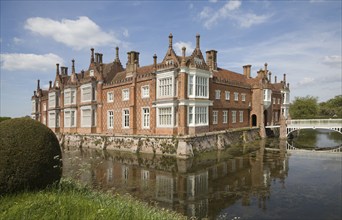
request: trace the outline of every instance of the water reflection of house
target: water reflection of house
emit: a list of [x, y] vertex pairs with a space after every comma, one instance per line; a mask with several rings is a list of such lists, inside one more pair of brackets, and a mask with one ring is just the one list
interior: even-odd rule
[[259, 206], [265, 208], [265, 201], [270, 195], [270, 182], [273, 178], [284, 180], [287, 174], [287, 159], [284, 151], [265, 151], [263, 148], [253, 153], [239, 156], [233, 158], [225, 157], [227, 158], [188, 161], [184, 161], [173, 159], [169, 164], [165, 164], [165, 158], [161, 157], [157, 157], [152, 160], [139, 157], [131, 154], [128, 159], [113, 153], [100, 163], [93, 163], [94, 184], [105, 189], [115, 189], [120, 192], [128, 192], [139, 198], [149, 201], [156, 201], [158, 205], [166, 208], [175, 210], [188, 216], [205, 217], [215, 216], [220, 210], [233, 204], [240, 200], [244, 206], [251, 205], [251, 197], [257, 197], [260, 202]]

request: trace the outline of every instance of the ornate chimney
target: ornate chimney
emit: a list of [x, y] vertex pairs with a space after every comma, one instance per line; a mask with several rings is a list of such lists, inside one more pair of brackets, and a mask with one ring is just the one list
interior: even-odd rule
[[91, 58], [90, 62], [93, 63], [94, 63], [94, 48], [91, 48]]

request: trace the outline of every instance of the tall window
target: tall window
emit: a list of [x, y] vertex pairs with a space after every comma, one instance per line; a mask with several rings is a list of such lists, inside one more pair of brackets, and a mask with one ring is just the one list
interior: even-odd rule
[[247, 94], [243, 93], [241, 95], [241, 99], [244, 103], [246, 100], [246, 95]]
[[36, 102], [34, 99], [32, 102], [32, 113], [36, 112]]
[[189, 95], [190, 96], [194, 95], [194, 91], [193, 93], [194, 87], [193, 89], [194, 85], [194, 76], [193, 75], [189, 75], [189, 83], [188, 87]]
[[114, 111], [111, 110], [107, 112], [107, 127], [109, 128], [113, 128], [114, 126]]
[[275, 121], [278, 122], [279, 120], [279, 116], [278, 111], [275, 111], [274, 113]]
[[239, 111], [239, 122], [242, 123], [243, 121], [243, 116], [244, 112], [243, 111]]
[[215, 90], [215, 99], [220, 99], [220, 97], [221, 91], [219, 90]]
[[213, 111], [213, 124], [217, 124], [218, 122], [218, 111]]
[[225, 110], [223, 112], [223, 122], [225, 125], [228, 121], [228, 112], [229, 111]]
[[238, 97], [239, 98], [238, 92], [234, 92], [234, 101], [238, 101]]
[[53, 93], [49, 93], [49, 109], [57, 107], [56, 106], [56, 95], [53, 91]]
[[66, 89], [64, 92], [64, 105], [76, 104], [76, 91], [73, 89]]
[[263, 90], [264, 94], [264, 101], [269, 101], [270, 103], [271, 100], [272, 90], [268, 89], [265, 89]]
[[72, 109], [71, 110], [67, 109], [65, 110], [64, 111], [64, 127], [75, 127], [76, 125], [75, 119], [75, 114], [76, 110]]
[[48, 118], [49, 125], [48, 123], [49, 127], [54, 128], [56, 125], [56, 121], [55, 112], [49, 112], [49, 120]]
[[142, 86], [141, 89], [141, 97], [144, 98], [149, 98], [149, 85], [144, 85], [146, 86]]
[[208, 95], [208, 78], [196, 76], [196, 96], [199, 97], [207, 97]]
[[236, 123], [236, 111], [232, 111], [232, 123]]
[[200, 126], [207, 125], [208, 108], [207, 107], [189, 106], [188, 109], [188, 121], [189, 125], [196, 126]]
[[82, 96], [81, 94], [82, 100], [82, 102], [87, 102], [91, 101], [92, 96], [91, 95], [92, 91], [92, 87], [90, 86], [85, 87], [81, 88]]
[[160, 126], [172, 126], [172, 107], [162, 107], [164, 108], [159, 108], [158, 111], [158, 122]]
[[114, 96], [113, 92], [107, 92], [107, 103], [110, 103], [114, 101]]
[[123, 128], [129, 128], [129, 111], [128, 109], [124, 109], [123, 112], [123, 116], [122, 120]]
[[230, 98], [230, 91], [225, 91], [225, 100], [228, 100], [229, 102]]
[[92, 120], [91, 119], [92, 113], [91, 109], [82, 109], [82, 127], [90, 127], [91, 125]]
[[149, 128], [150, 126], [150, 109], [148, 108], [142, 108], [142, 127], [145, 128]]
[[129, 89], [123, 89], [122, 92], [122, 100], [125, 101], [129, 100]]
[[172, 91], [173, 90], [172, 85], [172, 77], [166, 77], [168, 78], [163, 78], [158, 80], [158, 96], [161, 97], [168, 97], [173, 96]]
[[273, 98], [273, 104], [276, 104], [276, 98]]

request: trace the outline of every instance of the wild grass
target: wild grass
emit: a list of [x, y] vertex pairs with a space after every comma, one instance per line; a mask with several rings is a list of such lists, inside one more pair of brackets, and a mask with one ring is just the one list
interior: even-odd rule
[[41, 191], [31, 192], [24, 192], [13, 195], [0, 196], [0, 219], [54, 219], [119, 219], [121, 220], [130, 219], [187, 219], [185, 217], [177, 213], [171, 211], [150, 206], [143, 202], [138, 201], [127, 195], [115, 195], [94, 191], [71, 180], [66, 179], [62, 179], [59, 185], [53, 186]]

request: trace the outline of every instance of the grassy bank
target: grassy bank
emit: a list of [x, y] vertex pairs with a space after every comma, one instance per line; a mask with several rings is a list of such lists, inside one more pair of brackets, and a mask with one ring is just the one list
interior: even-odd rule
[[86, 187], [79, 185], [72, 181], [68, 180], [62, 180], [58, 186], [54, 186], [42, 191], [36, 192], [24, 192], [16, 195], [0, 196], [0, 219], [159, 219], [185, 219], [185, 217], [173, 212], [152, 207], [142, 202], [135, 200], [129, 196], [114, 195], [96, 192]]

